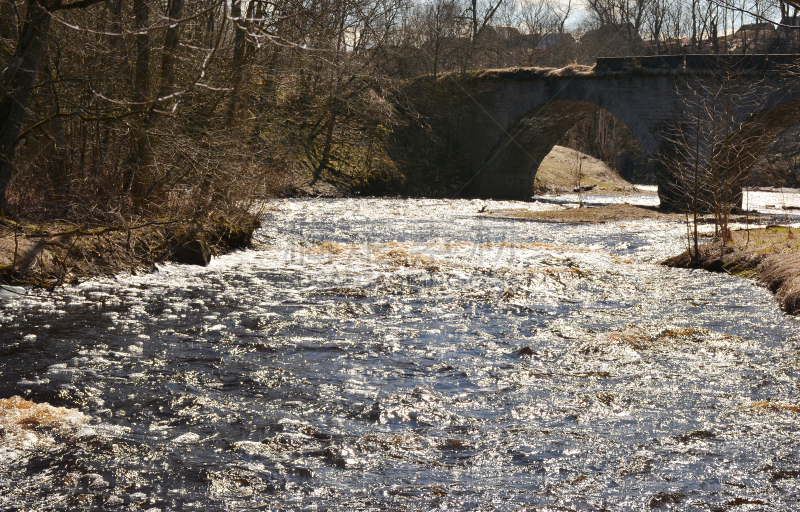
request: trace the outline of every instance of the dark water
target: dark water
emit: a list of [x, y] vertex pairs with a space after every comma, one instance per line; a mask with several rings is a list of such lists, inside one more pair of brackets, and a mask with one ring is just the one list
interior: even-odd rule
[[154, 274], [93, 281], [52, 294], [41, 292], [0, 303], [0, 398], [20, 397], [0, 402], [0, 509], [9, 510], [800, 510], [800, 332], [797, 321], [782, 314], [768, 292], [743, 279], [659, 267], [652, 262], [680, 251], [685, 228], [678, 224], [633, 223], [596, 226], [562, 226], [477, 218], [481, 202], [376, 200], [298, 201], [274, 203], [256, 249], [224, 256], [205, 268], [167, 265]]

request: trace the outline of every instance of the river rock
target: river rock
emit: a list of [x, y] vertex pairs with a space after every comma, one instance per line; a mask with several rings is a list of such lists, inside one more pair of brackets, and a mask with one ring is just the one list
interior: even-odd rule
[[170, 256], [170, 260], [179, 263], [204, 266], [207, 266], [211, 258], [211, 252], [208, 244], [204, 239], [197, 238], [185, 242], [179, 246]]
[[261, 221], [256, 217], [251, 215], [247, 215], [231, 219], [221, 217], [217, 219], [215, 229], [211, 234], [211, 240], [229, 249], [235, 249], [244, 248], [250, 246], [254, 231], [261, 227]]

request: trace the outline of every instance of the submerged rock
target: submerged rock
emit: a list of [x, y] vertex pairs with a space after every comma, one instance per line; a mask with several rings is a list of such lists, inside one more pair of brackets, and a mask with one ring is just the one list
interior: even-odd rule
[[514, 352], [513, 351], [513, 355], [517, 357], [531, 357], [535, 355], [536, 355], [536, 353], [531, 347], [527, 346], [526, 346]]

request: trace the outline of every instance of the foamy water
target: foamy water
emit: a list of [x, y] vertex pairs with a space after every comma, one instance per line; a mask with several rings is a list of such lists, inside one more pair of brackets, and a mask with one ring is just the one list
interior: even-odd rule
[[[789, 510], [798, 509], [800, 333], [795, 319], [782, 314], [770, 293], [748, 281], [724, 275], [664, 268], [654, 263], [684, 249], [686, 227], [680, 222], [641, 221], [595, 225], [555, 225], [480, 217], [486, 201], [344, 199], [274, 201], [257, 237], [257, 248], [215, 258], [207, 268], [165, 264], [152, 274], [100, 278], [53, 293], [35, 291], [0, 303], [0, 389], [7, 400], [0, 410], [6, 454], [0, 472], [0, 508], [39, 510], [647, 510]], [[569, 196], [530, 203], [490, 202], [488, 209], [569, 207]], [[652, 202], [653, 196], [632, 196], [627, 201]]]

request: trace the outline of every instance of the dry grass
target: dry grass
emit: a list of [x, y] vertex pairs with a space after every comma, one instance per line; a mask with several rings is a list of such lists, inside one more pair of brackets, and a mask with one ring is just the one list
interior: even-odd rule
[[[377, 244], [341, 244], [333, 242], [327, 242], [310, 248], [306, 254], [304, 249], [299, 251], [295, 257], [302, 258], [304, 254], [312, 257], [315, 261], [327, 264], [346, 264], [350, 261], [371, 262], [397, 268], [421, 269], [431, 272], [443, 272], [457, 269], [482, 272], [486, 270], [484, 257], [489, 257], [500, 265], [493, 268], [492, 272], [514, 274], [517, 270], [499, 263], [506, 253], [512, 254], [516, 250], [585, 253], [594, 253], [598, 251], [584, 247], [570, 246], [525, 242], [513, 242], [506, 241], [476, 244], [465, 242], [431, 243], [422, 246], [408, 243], [392, 242]], [[564, 276], [571, 278], [588, 276], [585, 270], [575, 267], [562, 268], [558, 267], [546, 268], [532, 267], [524, 270], [524, 273], [543, 278], [552, 278], [558, 280]], [[619, 263], [632, 263], [628, 260], [609, 255], [610, 258]], [[476, 257], [480, 262], [471, 261]]]
[[0, 270], [9, 271], [21, 264], [22, 255], [29, 254], [35, 254], [36, 242], [32, 239], [25, 236], [20, 236], [19, 232], [6, 226], [0, 226]]
[[[542, 67], [531, 66], [533, 67], [523, 67], [505, 68], [487, 69], [476, 72], [467, 71], [466, 76], [470, 76], [482, 79], [515, 77], [521, 75], [526, 77], [537, 76], [545, 76], [550, 72], [556, 70], [556, 68]], [[441, 76], [453, 77], [458, 78], [464, 75], [459, 72], [442, 73]]]
[[137, 255], [162, 244], [165, 239], [157, 230], [136, 230], [129, 233], [121, 230], [104, 232], [61, 223], [17, 225], [17, 229], [0, 229], [0, 282], [50, 287], [66, 282], [75, 282], [82, 276], [103, 275], [148, 266], [152, 261]]
[[784, 310], [793, 314], [800, 311], [800, 252], [778, 253], [766, 256], [758, 268], [758, 281], [765, 285], [769, 290], [773, 292]]
[[778, 412], [788, 411], [789, 412], [800, 413], [800, 407], [797, 406], [787, 405], [769, 401], [758, 401], [760, 402], [755, 402], [741, 408], [747, 410], [754, 410]]
[[520, 219], [542, 222], [559, 223], [582, 223], [597, 224], [611, 222], [646, 220], [657, 220], [679, 222], [685, 219], [682, 215], [662, 213], [656, 210], [627, 204], [617, 204], [598, 207], [571, 208], [543, 211], [517, 210], [502, 210], [486, 213], [486, 216], [497, 218]]
[[554, 77], [588, 76], [594, 73], [594, 65], [591, 66], [581, 65], [574, 63], [561, 68], [552, 70], [547, 73], [547, 76]]
[[430, 272], [435, 272], [440, 270], [442, 262], [438, 262], [434, 258], [411, 252], [401, 248], [395, 248], [379, 256], [379, 259], [388, 263], [394, 266], [399, 266], [413, 268], [423, 268]]
[[172, 221], [157, 219], [136, 224], [124, 224], [113, 226], [86, 226], [65, 222], [17, 223], [0, 217], [0, 284], [18, 284], [50, 288], [65, 283], [77, 283], [83, 278], [152, 268], [153, 264], [171, 257], [179, 245], [193, 239], [204, 239], [214, 255], [249, 244], [251, 235], [261, 222], [249, 214], [231, 211], [224, 215], [216, 212], [202, 218]]
[[687, 328], [667, 329], [656, 332], [648, 332], [648, 330], [635, 327], [631, 327], [622, 331], [609, 332], [606, 336], [606, 341], [612, 342], [616, 344], [627, 344], [640, 351], [645, 350], [662, 345], [668, 345], [691, 338], [702, 336], [703, 332], [697, 329], [691, 328]]
[[[475, 244], [468, 242], [431, 243], [422, 245], [402, 242], [392, 242], [376, 244], [343, 244], [328, 242], [310, 248], [297, 250], [291, 257], [299, 259], [310, 257], [315, 263], [348, 265], [355, 262], [362, 264], [378, 264], [396, 268], [422, 269], [428, 272], [445, 272], [455, 270], [483, 273], [490, 271], [495, 275], [518, 275], [523, 274], [540, 279], [549, 279], [566, 286], [562, 279], [572, 279], [589, 277], [589, 272], [577, 266], [561, 267], [544, 267], [532, 266], [520, 269], [508, 264], [505, 257], [513, 257], [517, 250], [538, 252], [573, 253], [599, 253], [595, 249], [577, 246], [567, 246], [529, 242], [515, 242], [505, 241]], [[612, 261], [622, 264], [631, 264], [632, 260], [602, 253]], [[496, 299], [495, 294], [487, 294], [486, 298]], [[503, 299], [510, 299], [513, 295], [508, 295]]]
[[800, 251], [800, 234], [790, 227], [786, 227], [774, 225], [770, 225], [765, 228], [733, 231], [733, 239], [732, 244], [742, 250], [763, 254], [782, 254]]
[[14, 450], [27, 449], [43, 445], [51, 445], [53, 441], [52, 433], [57, 432], [62, 435], [69, 435], [87, 423], [88, 418], [84, 414], [77, 410], [51, 406], [45, 403], [37, 403], [16, 396], [0, 400], [0, 451], [14, 458]]
[[492, 248], [500, 247], [498, 248], [521, 249], [527, 250], [548, 249], [564, 252], [568, 251], [573, 252], [581, 252], [585, 253], [597, 251], [585, 247], [573, 246], [567, 246], [529, 242], [511, 242], [505, 241], [503, 242], [491, 242], [479, 244], [483, 247]]
[[[485, 79], [529, 79], [533, 77], [563, 77], [588, 76], [594, 74], [594, 65], [590, 66], [573, 63], [560, 68], [540, 67], [520, 67], [510, 68], [481, 70], [477, 72], [468, 72], [467, 76]], [[451, 72], [449, 75], [460, 77], [464, 75], [458, 72]]]
[[312, 251], [319, 254], [338, 255], [345, 253], [349, 248], [347, 245], [345, 245], [333, 242], [325, 242], [313, 248]]
[[667, 337], [690, 336], [695, 334], [698, 332], [697, 329], [691, 328], [680, 328], [676, 329], [667, 329], [662, 332], [662, 336]]
[[594, 65], [586, 66], [575, 63], [573, 64], [568, 64], [562, 68], [550, 70], [547, 74], [547, 76], [587, 76], [594, 73]]
[[607, 340], [613, 342], [623, 342], [628, 344], [637, 350], [644, 350], [649, 342], [650, 340], [639, 333], [631, 332], [627, 332], [623, 333], [609, 333]]
[[0, 399], [0, 424], [7, 428], [11, 425], [16, 425], [24, 429], [29, 429], [41, 426], [50, 426], [69, 421], [79, 420], [83, 418], [82, 413], [59, 407], [54, 407], [47, 404], [38, 404], [16, 396], [5, 399]]
[[534, 187], [537, 194], [546, 193], [559, 193], [572, 192], [575, 187], [575, 171], [578, 159], [581, 159], [581, 187], [593, 187], [590, 191], [582, 193], [586, 195], [600, 194], [627, 195], [634, 193], [639, 194], [644, 193], [635, 188], [632, 184], [620, 177], [618, 173], [604, 162], [572, 149], [556, 145], [544, 159], [537, 170]]

